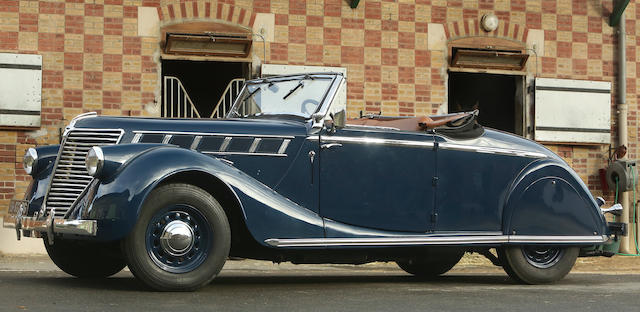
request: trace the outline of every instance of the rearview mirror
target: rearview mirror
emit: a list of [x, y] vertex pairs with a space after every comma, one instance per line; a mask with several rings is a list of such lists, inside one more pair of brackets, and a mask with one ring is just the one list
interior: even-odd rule
[[339, 128], [343, 128], [345, 126], [346, 122], [346, 112], [344, 109], [332, 115], [333, 122], [335, 126]]
[[312, 128], [322, 128], [324, 124], [323, 119], [324, 121], [324, 114], [320, 113], [315, 113], [311, 115], [312, 122], [313, 120]]

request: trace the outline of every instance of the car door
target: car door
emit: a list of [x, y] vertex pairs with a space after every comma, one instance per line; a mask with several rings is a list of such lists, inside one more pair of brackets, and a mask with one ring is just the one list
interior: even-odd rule
[[373, 127], [347, 127], [334, 130], [323, 130], [320, 135], [320, 213], [324, 218], [350, 225], [381, 230], [409, 232], [425, 232], [431, 229], [431, 215], [433, 211], [434, 193], [432, 183], [435, 167], [435, 153], [433, 149], [433, 136], [425, 133], [378, 129]]

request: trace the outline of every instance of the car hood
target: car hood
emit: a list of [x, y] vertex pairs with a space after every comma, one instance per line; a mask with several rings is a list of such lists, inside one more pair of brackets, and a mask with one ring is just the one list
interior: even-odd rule
[[72, 127], [77, 128], [106, 129], [122, 129], [127, 134], [138, 131], [181, 132], [222, 133], [256, 135], [284, 135], [291, 136], [306, 135], [306, 127], [305, 123], [298, 121], [286, 120], [280, 119], [276, 120], [272, 119], [174, 119], [152, 118], [114, 117], [100, 116], [98, 117], [87, 117], [76, 120]]

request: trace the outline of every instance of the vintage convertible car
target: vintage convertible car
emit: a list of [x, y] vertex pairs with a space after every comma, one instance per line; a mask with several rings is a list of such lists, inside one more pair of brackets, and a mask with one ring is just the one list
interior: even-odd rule
[[156, 290], [194, 290], [212, 281], [229, 256], [298, 263], [337, 263], [360, 264], [375, 261], [395, 261], [403, 270], [420, 277], [432, 277], [445, 273], [455, 265], [466, 251], [483, 253], [516, 280], [525, 283], [549, 283], [565, 277], [579, 255], [593, 255], [617, 238], [618, 228], [607, 223], [598, 204], [579, 177], [561, 158], [537, 143], [513, 135], [483, 128], [476, 121], [476, 112], [412, 118], [369, 116], [347, 121], [343, 110], [330, 107], [339, 88], [345, 81], [340, 73], [319, 73], [248, 80], [225, 120], [98, 117], [94, 112], [77, 116], [66, 129], [61, 145], [28, 148], [23, 167], [34, 178], [23, 200], [13, 200], [3, 226], [16, 228], [18, 236], [43, 238], [50, 257], [63, 271], [78, 277], [108, 277], [128, 265], [132, 273], [145, 284]]

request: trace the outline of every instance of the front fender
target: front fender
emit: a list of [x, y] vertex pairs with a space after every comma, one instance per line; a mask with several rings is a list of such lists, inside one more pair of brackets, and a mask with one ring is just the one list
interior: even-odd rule
[[38, 155], [38, 160], [34, 169], [35, 169], [32, 175], [32, 180], [28, 188], [25, 193], [25, 200], [29, 200], [29, 208], [27, 214], [29, 216], [33, 216], [33, 214], [40, 210], [50, 182], [51, 181], [52, 171], [56, 158], [58, 154], [60, 145], [50, 145], [48, 146], [41, 146], [35, 148]]
[[[135, 224], [144, 202], [151, 191], [165, 180], [181, 172], [196, 172], [208, 174], [213, 179], [217, 179], [224, 183], [235, 195], [249, 231], [257, 242], [265, 245], [264, 240], [274, 237], [323, 237], [322, 220], [317, 214], [283, 197], [265, 185], [243, 172], [219, 159], [186, 149], [170, 146], [157, 146], [146, 150], [126, 161], [114, 172], [105, 174], [105, 178], [101, 178], [97, 186], [94, 198], [86, 213], [87, 218], [98, 220], [98, 240], [114, 240], [123, 238], [129, 233]], [[109, 149], [103, 149], [106, 159], [111, 159]]]
[[581, 236], [606, 235], [606, 222], [588, 189], [576, 173], [567, 165], [555, 159], [545, 159], [536, 161], [527, 166], [516, 179], [512, 185], [504, 212], [503, 225], [504, 234], [508, 235]]

